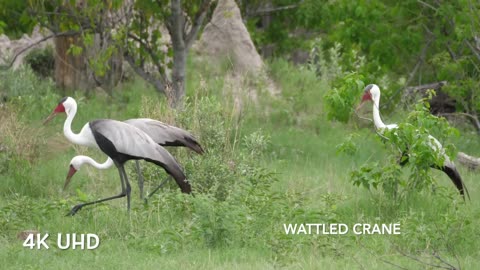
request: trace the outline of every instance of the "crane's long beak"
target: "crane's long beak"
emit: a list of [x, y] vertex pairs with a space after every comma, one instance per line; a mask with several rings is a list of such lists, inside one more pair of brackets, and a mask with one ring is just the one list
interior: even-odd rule
[[71, 180], [71, 179], [76, 172], [77, 170], [71, 165], [70, 164], [70, 168], [65, 181], [64, 185], [63, 190], [65, 190], [69, 184]]
[[363, 108], [364, 103], [365, 105], [365, 100], [362, 100], [360, 104], [356, 107], [355, 111], [357, 112], [362, 106]]
[[45, 125], [55, 117], [58, 113], [59, 112], [54, 111], [43, 121], [43, 125]]
[[372, 97], [370, 93], [369, 92], [365, 92], [365, 93], [362, 97], [361, 103], [359, 104], [355, 110], [356, 111], [357, 111], [363, 106], [366, 101], [372, 100]]

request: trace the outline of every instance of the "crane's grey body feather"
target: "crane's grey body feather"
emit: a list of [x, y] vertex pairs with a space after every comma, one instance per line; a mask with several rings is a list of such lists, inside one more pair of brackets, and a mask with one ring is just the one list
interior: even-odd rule
[[191, 193], [191, 188], [182, 170], [174, 158], [168, 151], [158, 144], [144, 132], [138, 128], [129, 124], [114, 120], [104, 119], [92, 121], [89, 124], [96, 141], [97, 141], [99, 148], [114, 160], [123, 163], [130, 159], [143, 159], [163, 167], [168, 174], [172, 175], [184, 193]]
[[180, 128], [166, 124], [160, 121], [146, 118], [138, 118], [134, 119], [131, 119], [123, 121], [128, 124], [132, 125], [142, 130], [148, 135], [157, 143], [163, 146], [184, 146], [189, 148], [197, 153], [202, 154], [204, 151], [194, 136], [188, 132]]

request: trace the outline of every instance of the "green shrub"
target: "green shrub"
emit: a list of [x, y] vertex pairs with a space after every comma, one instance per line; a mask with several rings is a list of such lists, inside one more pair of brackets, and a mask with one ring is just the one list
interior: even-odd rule
[[55, 60], [52, 47], [49, 46], [43, 49], [34, 49], [25, 57], [25, 61], [35, 73], [39, 76], [43, 78], [52, 77], [54, 69]]
[[352, 73], [347, 75], [338, 81], [334, 87], [325, 94], [324, 98], [324, 102], [326, 107], [327, 113], [327, 117], [331, 120], [337, 120], [343, 122], [348, 122], [355, 109], [355, 104], [359, 104], [359, 97], [360, 97], [365, 85], [363, 81], [363, 76], [355, 73]]
[[42, 79], [36, 76], [35, 72], [28, 66], [24, 65], [17, 69], [18, 70], [9, 69], [5, 71], [0, 71], [0, 91], [4, 92], [8, 98], [12, 98], [21, 96], [32, 95], [39, 97], [43, 95], [48, 92], [51, 92], [54, 88], [54, 82], [50, 79]]

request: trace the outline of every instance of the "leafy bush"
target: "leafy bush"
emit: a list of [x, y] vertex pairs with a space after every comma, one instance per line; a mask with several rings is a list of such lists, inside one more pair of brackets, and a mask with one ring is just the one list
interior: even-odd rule
[[49, 77], [53, 75], [55, 59], [54, 58], [53, 51], [52, 47], [49, 46], [43, 49], [34, 49], [25, 57], [25, 61], [36, 74], [44, 78]]
[[331, 120], [337, 120], [343, 122], [348, 122], [355, 108], [355, 104], [359, 103], [359, 97], [362, 92], [364, 88], [363, 76], [355, 73], [350, 73], [338, 81], [332, 89], [326, 93], [324, 97], [324, 101], [327, 112], [327, 117]]
[[54, 88], [54, 82], [50, 79], [42, 79], [36, 76], [36, 75], [30, 67], [23, 65], [19, 69], [15, 70], [9, 69], [5, 71], [0, 71], [0, 90], [6, 94], [8, 98], [10, 98], [28, 95], [34, 95], [37, 97], [41, 96], [47, 92], [51, 92]]
[[332, 82], [339, 78], [352, 72], [356, 72], [361, 73], [365, 63], [365, 57], [359, 54], [357, 50], [353, 49], [348, 50], [344, 50], [341, 44], [337, 42], [331, 47], [326, 50], [323, 47], [323, 43], [320, 37], [312, 41], [307, 67], [307, 68], [316, 72], [316, 73], [322, 80]]

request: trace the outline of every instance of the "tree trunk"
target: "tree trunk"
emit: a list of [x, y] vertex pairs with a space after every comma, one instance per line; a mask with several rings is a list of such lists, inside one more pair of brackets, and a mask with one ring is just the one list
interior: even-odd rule
[[83, 52], [79, 55], [74, 56], [73, 54], [68, 52], [69, 48], [73, 45], [83, 47], [81, 44], [81, 39], [79, 35], [73, 36], [61, 36], [55, 38], [55, 45], [56, 49], [55, 60], [55, 71], [54, 76], [57, 87], [58, 87], [64, 90], [88, 90], [91, 86], [91, 80], [87, 80], [87, 68], [85, 56], [85, 52]]
[[185, 48], [176, 50], [173, 59], [172, 81], [171, 84], [172, 86], [171, 93], [169, 97], [171, 101], [170, 100], [170, 105], [174, 108], [181, 108], [183, 104], [183, 98], [185, 94], [185, 77], [186, 71], [187, 49]]

